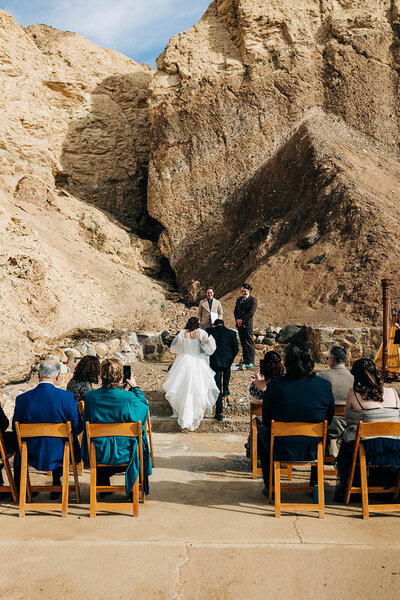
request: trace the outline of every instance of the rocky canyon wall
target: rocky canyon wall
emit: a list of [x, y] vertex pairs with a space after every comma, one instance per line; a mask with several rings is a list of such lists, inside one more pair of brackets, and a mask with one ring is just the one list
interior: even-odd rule
[[[277, 321], [291, 315], [322, 322], [344, 314], [344, 318], [377, 320], [379, 311], [379, 277], [396, 273], [399, 249], [396, 237], [399, 191], [399, 106], [400, 30], [399, 1], [384, 0], [306, 0], [294, 3], [290, 0], [215, 0], [200, 21], [191, 29], [173, 38], [157, 62], [158, 68], [151, 85], [150, 113], [149, 212], [164, 225], [159, 247], [168, 258], [189, 298], [196, 302], [204, 285], [211, 284], [232, 303], [229, 293], [246, 277], [252, 280], [269, 316]], [[317, 232], [312, 251], [297, 246], [300, 239], [310, 237], [310, 231]], [[325, 254], [318, 264], [308, 262]]]

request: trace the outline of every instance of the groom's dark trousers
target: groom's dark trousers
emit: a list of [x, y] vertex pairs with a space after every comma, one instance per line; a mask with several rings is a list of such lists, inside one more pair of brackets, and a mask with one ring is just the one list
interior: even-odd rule
[[216, 350], [210, 357], [210, 366], [215, 373], [215, 378], [216, 384], [220, 392], [216, 404], [216, 415], [222, 415], [223, 409], [223, 396], [229, 396], [230, 369], [234, 359], [239, 350], [236, 331], [227, 328], [223, 325], [218, 325], [209, 328], [206, 330], [208, 334], [213, 336], [216, 342]]

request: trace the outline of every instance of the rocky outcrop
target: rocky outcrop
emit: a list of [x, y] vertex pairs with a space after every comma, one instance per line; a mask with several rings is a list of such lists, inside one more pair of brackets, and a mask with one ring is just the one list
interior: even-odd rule
[[0, 51], [5, 58], [0, 74], [2, 82], [0, 93], [2, 112], [1, 130], [3, 145], [1, 160], [4, 174], [12, 175], [28, 172], [93, 204], [112, 213], [123, 223], [145, 237], [156, 239], [158, 233], [157, 224], [148, 215], [146, 203], [147, 173], [149, 146], [148, 110], [147, 106], [148, 86], [154, 70], [150, 66], [140, 64], [110, 49], [102, 49], [78, 34], [60, 31], [45, 25], [33, 25], [24, 30], [6, 13], [0, 10]]
[[6, 12], [0, 12], [0, 253], [0, 384], [23, 379], [30, 371], [36, 355], [53, 347], [69, 333], [84, 336], [93, 329], [108, 332], [125, 327], [143, 329], [154, 327], [164, 328], [164, 321], [184, 320], [185, 308], [181, 304], [177, 312], [174, 302], [165, 298], [165, 289], [147, 276], [159, 273], [162, 257], [151, 240], [139, 238], [135, 231], [152, 238], [157, 234], [147, 213], [145, 192], [147, 172], [148, 135], [146, 102], [148, 82], [153, 70], [110, 50], [103, 50], [76, 34], [61, 32], [45, 26], [33, 26], [24, 30]]
[[399, 183], [398, 158], [399, 120], [398, 90], [400, 59], [399, 4], [391, 1], [307, 0], [294, 8], [291, 0], [214, 0], [201, 20], [191, 29], [173, 38], [157, 62], [159, 69], [154, 78], [150, 103], [151, 153], [149, 168], [149, 212], [164, 225], [159, 247], [171, 263], [181, 286], [194, 302], [206, 284], [213, 283], [220, 295], [229, 293], [247, 277], [255, 283], [269, 319], [282, 322], [288, 309], [305, 320], [326, 322], [344, 312], [344, 319], [377, 319], [380, 276], [395, 273], [400, 248], [395, 229]]

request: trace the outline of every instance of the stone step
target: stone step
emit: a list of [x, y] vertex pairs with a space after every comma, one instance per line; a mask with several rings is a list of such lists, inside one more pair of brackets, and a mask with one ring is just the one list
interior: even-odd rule
[[[229, 401], [223, 400], [223, 411], [226, 416], [240, 416], [245, 417], [249, 415], [249, 405], [247, 400], [241, 401]], [[167, 417], [173, 413], [170, 405], [165, 398], [159, 399], [160, 398], [155, 399], [147, 398], [149, 402], [150, 408], [151, 416]]]
[[[210, 417], [204, 418], [195, 432], [201, 433], [234, 432], [249, 432], [249, 418], [241, 417], [234, 417], [226, 416], [222, 422], [217, 422], [214, 418]], [[175, 418], [171, 418], [162, 416], [155, 416], [152, 414], [151, 419], [152, 431], [157, 432], [169, 433], [182, 431]]]

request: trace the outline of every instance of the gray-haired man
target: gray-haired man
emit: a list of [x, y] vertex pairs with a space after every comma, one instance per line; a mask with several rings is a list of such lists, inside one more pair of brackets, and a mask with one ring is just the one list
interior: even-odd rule
[[[335, 406], [344, 406], [346, 403], [346, 397], [349, 390], [353, 385], [354, 377], [348, 370], [345, 365], [347, 357], [346, 349], [340, 346], [332, 346], [329, 351], [327, 360], [329, 369], [319, 372], [318, 376], [329, 381], [332, 386], [332, 390], [335, 402]], [[335, 456], [339, 453], [335, 439], [342, 433], [346, 426], [345, 418], [341, 416], [335, 416], [331, 424], [328, 428], [329, 453]]]

